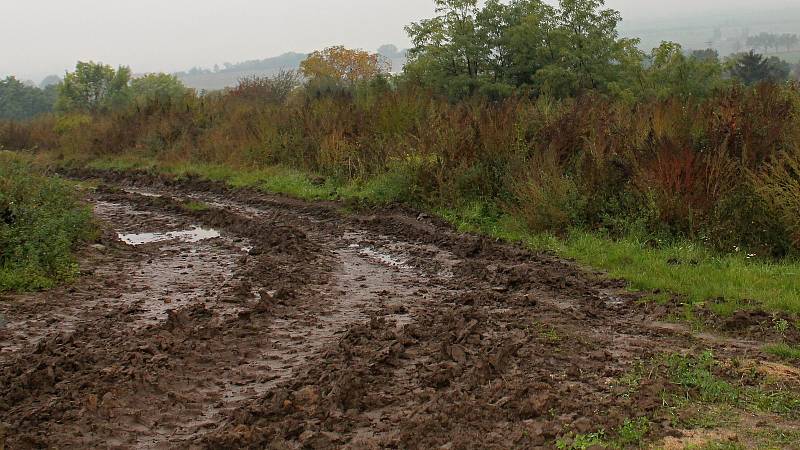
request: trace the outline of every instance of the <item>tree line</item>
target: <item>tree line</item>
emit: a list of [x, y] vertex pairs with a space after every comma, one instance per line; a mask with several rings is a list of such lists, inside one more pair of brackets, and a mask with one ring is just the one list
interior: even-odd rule
[[[714, 50], [687, 52], [676, 43], [666, 42], [647, 54], [638, 49], [639, 40], [620, 37], [618, 29], [621, 19], [619, 12], [604, 8], [604, 0], [560, 0], [555, 7], [541, 0], [513, 0], [507, 3], [491, 0], [481, 3], [476, 0], [435, 0], [437, 16], [409, 25], [406, 29], [413, 42], [405, 72], [406, 76], [451, 97], [458, 98], [480, 93], [492, 96], [506, 96], [519, 92], [560, 98], [577, 96], [583, 92], [592, 91], [628, 98], [656, 95], [705, 95], [732, 80], [753, 84], [762, 81], [780, 82], [789, 78], [792, 66], [776, 58], [765, 58], [753, 52], [732, 55], [723, 61]], [[795, 45], [793, 35], [780, 35], [773, 40], [783, 45]], [[758, 35], [756, 42], [768, 41], [773, 46], [772, 37]]]
[[774, 49], [777, 53], [781, 48], [787, 51], [796, 50], [800, 45], [800, 37], [796, 34], [791, 34], [787, 33], [781, 34], [768, 33], [762, 32], [757, 35], [749, 36], [746, 42], [747, 46], [756, 49], [763, 49], [764, 53], [769, 53], [769, 49]]
[[[604, 7], [604, 0], [561, 0], [554, 6], [541, 0], [486, 0], [435, 0], [437, 15], [405, 27], [413, 45], [407, 52], [386, 46], [376, 53], [335, 46], [306, 55], [300, 64], [301, 77], [296, 82], [309, 81], [316, 86], [355, 83], [379, 78], [388, 85], [422, 87], [451, 99], [480, 95], [492, 99], [519, 96], [565, 98], [578, 96], [588, 91], [625, 99], [705, 96], [730, 83], [752, 85], [761, 82], [782, 82], [797, 74], [798, 69], [776, 57], [765, 57], [753, 50], [723, 58], [714, 50], [686, 51], [678, 43], [666, 42], [647, 53], [640, 51], [638, 39], [620, 37], [618, 29], [621, 19], [619, 12]], [[124, 66], [116, 68], [95, 62], [80, 62], [60, 83], [42, 89], [25, 85], [11, 76], [0, 83], [0, 119], [25, 119], [50, 111], [79, 111], [96, 114], [153, 100], [167, 102], [190, 92], [175, 75], [157, 74], [133, 77], [130, 68]], [[776, 35], [763, 33], [752, 37], [751, 45], [769, 48], [776, 45], [795, 46], [797, 35]], [[408, 56], [408, 61], [400, 74], [391, 76], [391, 62], [386, 54]], [[245, 85], [251, 93], [259, 81], [251, 78]]]
[[25, 84], [12, 76], [0, 81], [0, 119], [11, 120], [26, 120], [41, 114], [52, 112], [83, 112], [93, 114], [102, 113], [152, 101], [167, 102], [181, 97], [190, 92], [175, 76], [162, 73], [149, 74], [138, 77], [132, 77], [131, 68], [124, 66], [116, 68], [101, 63], [89, 62], [78, 62], [74, 70], [66, 74], [64, 80], [46, 82], [42, 88]]

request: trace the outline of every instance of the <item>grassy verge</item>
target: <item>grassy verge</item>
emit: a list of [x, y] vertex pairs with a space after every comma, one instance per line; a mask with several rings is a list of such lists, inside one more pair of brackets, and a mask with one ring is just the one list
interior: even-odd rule
[[[633, 237], [613, 240], [596, 233], [575, 230], [563, 239], [552, 235], [528, 233], [513, 217], [501, 214], [481, 202], [471, 202], [449, 208], [441, 208], [432, 210], [462, 230], [482, 233], [490, 236], [524, 244], [535, 250], [549, 251], [591, 267], [606, 271], [612, 276], [628, 280], [630, 289], [641, 291], [660, 290], [681, 294], [691, 305], [715, 300], [708, 305], [716, 312], [725, 316], [740, 309], [757, 305], [767, 310], [800, 313], [800, 283], [795, 282], [800, 274], [800, 262], [791, 260], [777, 262], [749, 258], [743, 254], [717, 255], [701, 245], [689, 242], [677, 242], [654, 248], [646, 240]], [[363, 182], [340, 184], [330, 180], [322, 180], [295, 170], [279, 166], [249, 170], [243, 170], [215, 164], [163, 163], [134, 157], [94, 160], [89, 166], [100, 169], [145, 170], [182, 177], [192, 175], [211, 180], [224, 182], [234, 187], [249, 187], [308, 200], [339, 199], [381, 204], [404, 200], [410, 191], [409, 182], [402, 171], [391, 172]]]
[[566, 238], [558, 238], [550, 234], [530, 234], [511, 216], [501, 215], [489, 219], [480, 205], [470, 204], [460, 208], [443, 210], [437, 212], [463, 231], [474, 231], [514, 242], [520, 242], [533, 249], [552, 252], [566, 258], [571, 258], [587, 266], [604, 270], [613, 277], [627, 280], [632, 291], [667, 291], [684, 296], [687, 302], [694, 305], [714, 300], [709, 306], [718, 314], [727, 315], [741, 309], [757, 305], [769, 311], [800, 313], [800, 283], [796, 282], [800, 274], [800, 262], [793, 260], [767, 261], [740, 254], [721, 255], [710, 251], [701, 245], [687, 241], [664, 244], [656, 248], [645, 240], [632, 237], [612, 240], [598, 233], [574, 230]]
[[65, 181], [44, 176], [36, 172], [22, 156], [8, 152], [0, 152], [0, 292], [34, 290], [49, 288], [76, 275], [77, 269], [72, 252], [77, 242], [90, 238], [93, 232], [90, 209], [80, 203], [75, 193], [75, 188]]

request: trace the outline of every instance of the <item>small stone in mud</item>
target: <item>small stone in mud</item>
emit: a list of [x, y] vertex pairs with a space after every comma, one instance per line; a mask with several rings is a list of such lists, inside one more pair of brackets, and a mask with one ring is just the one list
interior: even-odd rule
[[96, 250], [101, 252], [106, 250], [106, 246], [105, 246], [101, 244], [92, 244], [91, 247], [92, 248]]

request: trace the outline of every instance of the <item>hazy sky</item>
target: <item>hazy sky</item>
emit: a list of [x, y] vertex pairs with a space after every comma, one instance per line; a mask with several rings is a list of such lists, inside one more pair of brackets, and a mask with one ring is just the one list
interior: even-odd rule
[[[21, 78], [38, 80], [50, 73], [61, 73], [79, 60], [94, 60], [114, 65], [129, 64], [136, 72], [184, 70], [194, 66], [210, 67], [217, 63], [263, 58], [294, 50], [304, 52], [336, 44], [373, 50], [383, 43], [409, 44], [402, 26], [433, 14], [433, 0], [85, 0], [0, 0], [0, 76], [15, 74]], [[754, 4], [752, 0], [607, 0], [607, 6], [619, 9], [627, 19], [664, 18], [676, 14], [705, 13]], [[797, 0], [758, 0], [758, 8], [774, 8], [797, 5]]]

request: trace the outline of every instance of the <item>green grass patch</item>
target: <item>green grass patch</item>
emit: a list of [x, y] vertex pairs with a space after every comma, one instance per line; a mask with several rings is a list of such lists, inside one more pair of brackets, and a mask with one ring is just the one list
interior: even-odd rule
[[194, 212], [201, 212], [209, 210], [210, 206], [204, 202], [191, 200], [183, 203], [182, 206], [186, 210]]
[[800, 283], [796, 282], [800, 274], [800, 263], [795, 261], [771, 262], [748, 258], [744, 254], [716, 255], [697, 244], [683, 242], [654, 249], [647, 244], [634, 239], [610, 240], [599, 235], [583, 232], [575, 232], [565, 241], [563, 249], [560, 253], [590, 266], [607, 270], [610, 275], [628, 280], [632, 289], [646, 291], [660, 289], [683, 294], [689, 303], [698, 303], [713, 299], [722, 299], [710, 305], [715, 312], [725, 315], [747, 307], [755, 300], [766, 310], [800, 313]]
[[605, 448], [609, 446], [608, 442], [606, 440], [605, 433], [601, 431], [601, 432], [586, 434], [578, 434], [559, 438], [556, 443], [556, 448], [560, 450], [585, 450], [593, 446], [600, 446]]
[[171, 175], [179, 179], [195, 177], [212, 181], [223, 182], [234, 188], [251, 188], [271, 193], [281, 194], [305, 200], [319, 200], [336, 198], [337, 193], [336, 187], [328, 182], [316, 183], [307, 175], [297, 170], [281, 166], [274, 166], [256, 169], [239, 169], [220, 164], [200, 163], [158, 163], [152, 160], [129, 156], [95, 160], [89, 163], [87, 167], [103, 170], [131, 171], [135, 170], [161, 174]]
[[337, 193], [340, 198], [379, 205], [384, 205], [401, 202], [413, 202], [418, 194], [418, 188], [414, 182], [414, 172], [405, 164], [396, 164], [389, 171], [366, 180], [356, 180], [339, 187]]
[[776, 356], [784, 360], [792, 362], [800, 362], [800, 346], [795, 346], [785, 343], [779, 343], [777, 344], [771, 344], [764, 347], [765, 352]]
[[675, 408], [695, 402], [714, 405], [726, 405], [751, 411], [773, 413], [792, 418], [800, 417], [800, 394], [783, 386], [751, 385], [738, 385], [723, 379], [715, 374], [715, 368], [719, 365], [711, 352], [707, 351], [698, 356], [670, 355], [666, 361], [667, 373], [671, 381], [682, 393], [672, 398]]
[[45, 176], [36, 171], [24, 157], [10, 152], [0, 152], [0, 291], [24, 291], [46, 289], [72, 278], [79, 272], [72, 253], [78, 243], [91, 238], [94, 232], [90, 209], [79, 201], [75, 187], [66, 181]]
[[556, 448], [563, 450], [585, 450], [594, 446], [612, 449], [639, 448], [645, 444], [646, 436], [650, 429], [651, 423], [649, 419], [645, 417], [634, 419], [626, 419], [622, 425], [617, 428], [611, 437], [604, 429], [593, 433], [577, 434], [570, 434], [560, 437], [556, 442]]

